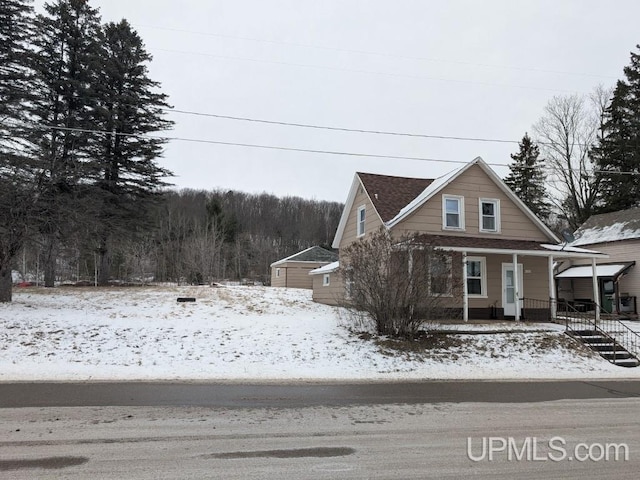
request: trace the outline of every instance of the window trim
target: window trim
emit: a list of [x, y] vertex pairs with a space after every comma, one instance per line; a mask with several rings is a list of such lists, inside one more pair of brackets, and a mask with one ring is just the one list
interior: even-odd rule
[[[493, 198], [479, 198], [479, 231], [483, 233], [501, 233], [501, 223], [500, 219], [501, 215], [500, 210], [500, 200]], [[482, 207], [484, 203], [492, 203], [494, 206], [495, 228], [494, 230], [485, 229], [483, 226], [483, 216], [484, 218]]]
[[275, 277], [278, 278], [280, 277], [280, 268], [276, 268], [275, 271]]
[[[356, 235], [358, 238], [364, 236], [366, 232], [366, 205], [362, 205], [357, 209], [356, 228]], [[361, 213], [364, 213], [362, 220], [361, 217]]]
[[325, 273], [324, 275], [323, 273], [323, 287], [329, 286], [330, 284], [330, 275], [329, 273]]
[[[465, 231], [464, 196], [453, 195], [444, 194], [442, 197], [442, 230], [461, 231]], [[447, 200], [456, 200], [458, 203], [459, 227], [447, 226], [447, 208], [446, 206]]]
[[[468, 256], [466, 260], [468, 265], [468, 262], [480, 262], [480, 277], [470, 277], [467, 269], [466, 276], [466, 280], [480, 278], [481, 292], [480, 294], [475, 294], [467, 293], [468, 297], [471, 298], [488, 298], [487, 285], [487, 276], [486, 261], [486, 257], [474, 256]], [[467, 291], [468, 293], [468, 282], [467, 284]], [[464, 268], [467, 268], [466, 264]]]

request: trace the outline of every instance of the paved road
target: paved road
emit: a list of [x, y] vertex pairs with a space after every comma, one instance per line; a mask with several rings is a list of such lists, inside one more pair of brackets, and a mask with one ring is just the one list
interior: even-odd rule
[[447, 382], [348, 384], [261, 385], [164, 383], [28, 383], [0, 384], [0, 408], [19, 407], [74, 406], [168, 406], [172, 405], [207, 406], [234, 408], [263, 407], [296, 407], [325, 405], [336, 406], [403, 403], [488, 402], [520, 403], [572, 399], [640, 398], [640, 381], [567, 381], [545, 382]]
[[[192, 406], [156, 407], [127, 406], [111, 407], [33, 407], [0, 409], [0, 477], [14, 480], [33, 479], [229, 479], [404, 479], [458, 479], [472, 476], [479, 479], [600, 478], [637, 479], [640, 466], [640, 398], [606, 398], [524, 403], [425, 403], [333, 406], [234, 408]], [[609, 450], [608, 460], [599, 446], [614, 442], [627, 450]], [[493, 437], [495, 450], [491, 460], [482, 443]], [[515, 447], [499, 451], [499, 438]], [[593, 445], [592, 460], [582, 461]]]

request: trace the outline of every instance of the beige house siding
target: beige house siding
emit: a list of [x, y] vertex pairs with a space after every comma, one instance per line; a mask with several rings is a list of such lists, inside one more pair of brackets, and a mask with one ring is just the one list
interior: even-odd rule
[[[534, 257], [518, 256], [518, 264], [522, 266], [523, 272], [522, 277], [524, 289], [520, 291], [520, 298], [548, 301], [549, 297], [548, 277], [549, 279], [548, 264], [545, 258], [543, 262], [539, 257]], [[502, 277], [502, 264], [513, 264], [512, 257], [507, 255], [487, 255], [486, 259], [487, 281], [486, 279], [487, 291], [487, 298], [469, 296], [469, 308], [488, 308], [493, 305], [502, 309], [502, 296], [503, 292]]]
[[[551, 239], [530, 219], [523, 212], [493, 181], [479, 166], [473, 165], [406, 219], [400, 222], [394, 229], [404, 234], [413, 232], [481, 237], [530, 240], [556, 242]], [[464, 213], [465, 227], [464, 231], [459, 231], [443, 229], [443, 218], [442, 213], [443, 195], [452, 195], [464, 197]], [[497, 199], [500, 203], [500, 233], [480, 232], [479, 209], [479, 198], [486, 199]]]
[[357, 232], [357, 214], [358, 210], [361, 206], [365, 206], [366, 210], [365, 219], [365, 236], [369, 233], [377, 230], [382, 226], [382, 222], [367, 194], [361, 186], [360, 186], [356, 195], [350, 212], [349, 212], [347, 221], [339, 247], [341, 249], [358, 239]]
[[324, 278], [324, 274], [319, 274], [309, 275], [313, 283], [313, 290], [312, 299], [316, 302], [329, 305], [338, 305], [344, 297], [344, 286], [340, 276], [336, 272], [328, 273], [330, 279], [330, 283], [327, 287], [323, 284]]
[[[272, 267], [271, 278], [271, 286], [274, 287], [300, 288], [311, 289], [313, 286], [312, 276], [309, 275], [309, 272], [326, 264], [321, 262], [293, 262], [288, 262]], [[275, 276], [278, 268], [280, 271], [280, 277]]]

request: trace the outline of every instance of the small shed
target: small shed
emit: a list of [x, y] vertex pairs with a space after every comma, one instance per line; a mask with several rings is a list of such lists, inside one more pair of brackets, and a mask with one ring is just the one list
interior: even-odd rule
[[271, 286], [276, 287], [301, 288], [311, 289], [313, 285], [313, 280], [309, 273], [310, 271], [338, 260], [338, 254], [318, 246], [314, 246], [271, 264]]

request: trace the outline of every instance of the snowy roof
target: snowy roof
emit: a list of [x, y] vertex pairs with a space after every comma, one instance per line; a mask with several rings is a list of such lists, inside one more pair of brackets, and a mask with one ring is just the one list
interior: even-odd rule
[[313, 275], [329, 273], [333, 272], [339, 268], [339, 261], [334, 262], [315, 269], [310, 271], [308, 275]]
[[338, 258], [337, 254], [318, 246], [313, 246], [295, 254], [275, 262], [270, 265], [271, 267], [284, 264], [284, 263], [292, 261], [299, 262], [310, 262], [314, 263], [323, 262], [329, 263], [334, 261]]
[[[629, 263], [609, 264], [596, 265], [597, 277], [615, 277], [633, 265], [634, 265], [634, 261]], [[570, 267], [556, 275], [556, 278], [592, 278], [593, 270], [591, 265], [586, 266], [576, 266]]]
[[632, 239], [640, 239], [640, 207], [635, 207], [630, 209], [592, 216], [574, 233], [576, 240], [570, 244], [573, 246], [588, 245]]
[[575, 247], [571, 245], [563, 244], [552, 245], [550, 244], [541, 244], [542, 247], [548, 250], [561, 252], [572, 253], [581, 253], [597, 255], [602, 253], [597, 251]]

